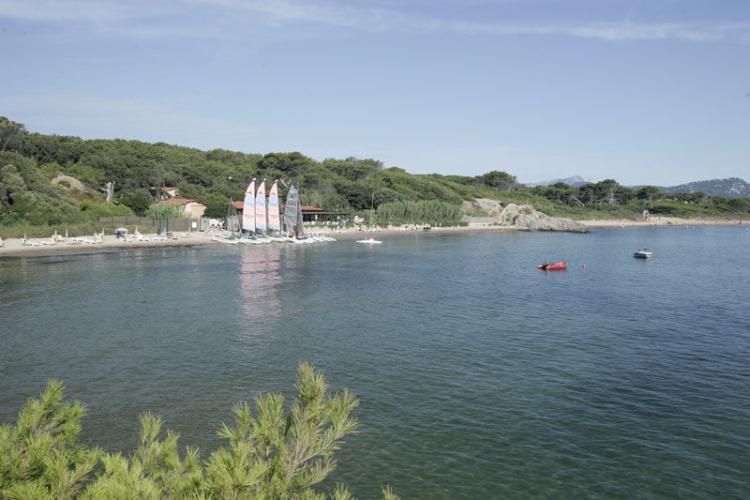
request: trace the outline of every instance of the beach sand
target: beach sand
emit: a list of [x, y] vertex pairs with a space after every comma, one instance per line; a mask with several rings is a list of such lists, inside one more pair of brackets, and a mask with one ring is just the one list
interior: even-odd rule
[[[65, 254], [81, 254], [107, 252], [138, 248], [188, 247], [213, 243], [209, 238], [208, 233], [179, 233], [177, 239], [156, 240], [156, 235], [143, 235], [148, 241], [125, 241], [106, 234], [100, 243], [95, 244], [74, 242], [72, 238], [52, 244], [51, 238], [34, 238], [29, 240], [37, 245], [24, 245], [24, 239], [3, 239], [4, 246], [0, 248], [0, 258], [6, 257], [47, 256]], [[86, 239], [92, 239], [89, 235]]]
[[586, 227], [591, 229], [596, 228], [617, 228], [640, 227], [684, 226], [732, 225], [743, 224], [750, 224], [750, 219], [743, 220], [739, 219], [699, 218], [693, 218], [663, 217], [653, 216], [648, 220], [614, 219], [604, 219], [578, 220], [577, 222]]

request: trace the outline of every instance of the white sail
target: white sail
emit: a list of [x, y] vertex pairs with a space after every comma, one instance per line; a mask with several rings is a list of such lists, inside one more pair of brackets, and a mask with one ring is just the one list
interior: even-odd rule
[[266, 208], [265, 179], [260, 184], [257, 191], [255, 201], [255, 226], [258, 232], [262, 234], [266, 234], [267, 229]]
[[244, 197], [244, 205], [242, 217], [242, 229], [254, 233], [256, 226], [255, 196], [255, 180], [254, 178], [247, 188]]
[[268, 202], [268, 229], [273, 233], [280, 233], [281, 228], [279, 208], [278, 187], [277, 181], [274, 181], [269, 193]]

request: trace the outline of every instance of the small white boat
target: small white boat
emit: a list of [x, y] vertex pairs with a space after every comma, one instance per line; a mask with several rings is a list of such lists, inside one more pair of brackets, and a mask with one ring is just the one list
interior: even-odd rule
[[300, 238], [292, 238], [292, 243], [297, 244], [312, 244], [316, 242], [312, 238], [304, 237], [304, 236]]
[[218, 236], [211, 237], [211, 241], [217, 242], [218, 243], [235, 245], [240, 243], [239, 239], [236, 239], [226, 238]]
[[382, 241], [376, 240], [375, 240], [373, 236], [369, 236], [367, 239], [361, 240], [357, 240], [356, 243], [365, 244], [375, 245], [376, 244], [382, 244]]
[[270, 238], [271, 242], [278, 243], [291, 243], [293, 239], [289, 237], [283, 236], [271, 236]]
[[648, 250], [644, 248], [645, 249], [640, 249], [635, 252], [634, 252], [633, 256], [634, 258], [645, 259], [651, 258], [653, 254], [653, 252], [649, 251]]

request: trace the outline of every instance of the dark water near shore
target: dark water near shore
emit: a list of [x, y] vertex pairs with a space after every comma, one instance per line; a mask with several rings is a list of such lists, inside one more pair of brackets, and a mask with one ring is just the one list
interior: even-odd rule
[[[348, 240], [306, 247], [218, 248], [147, 250], [115, 254], [0, 260], [0, 422], [11, 421], [27, 396], [38, 393], [50, 376], [64, 379], [70, 397], [85, 401], [91, 410], [84, 423], [84, 439], [112, 448], [134, 446], [138, 414], [148, 409], [164, 416], [167, 426], [182, 433], [182, 442], [209, 450], [219, 443], [215, 429], [230, 418], [231, 405], [260, 391], [291, 391], [297, 363], [304, 359], [325, 370], [333, 387], [350, 387], [361, 399], [359, 433], [349, 438], [338, 457], [341, 464], [335, 476], [362, 498], [372, 498], [386, 482], [405, 498], [605, 497], [749, 498], [750, 490], [750, 228], [740, 227], [601, 230], [590, 235], [501, 233], [413, 234], [383, 237], [384, 245], [367, 249]], [[573, 266], [566, 272], [544, 274], [533, 269], [538, 261], [566, 257]], [[655, 250], [651, 261], [634, 260], [630, 252], [643, 245]]]

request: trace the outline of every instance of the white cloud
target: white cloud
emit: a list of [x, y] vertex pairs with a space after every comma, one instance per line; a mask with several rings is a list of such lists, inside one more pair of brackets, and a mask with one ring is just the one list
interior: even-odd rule
[[575, 22], [517, 23], [501, 20], [479, 21], [430, 17], [399, 10], [390, 3], [388, 8], [376, 7], [352, 7], [350, 3], [298, 0], [174, 0], [170, 2], [94, 0], [0, 0], [0, 17], [17, 21], [53, 24], [64, 29], [70, 23], [88, 25], [96, 36], [106, 33], [116, 36], [139, 38], [170, 37], [228, 37], [246, 34], [251, 27], [282, 28], [338, 29], [374, 33], [453, 33], [477, 36], [562, 36], [609, 41], [677, 40], [696, 42], [727, 41], [746, 44], [750, 38], [750, 22], [706, 23], [638, 23], [629, 19], [621, 22]]

